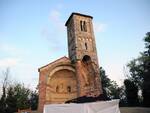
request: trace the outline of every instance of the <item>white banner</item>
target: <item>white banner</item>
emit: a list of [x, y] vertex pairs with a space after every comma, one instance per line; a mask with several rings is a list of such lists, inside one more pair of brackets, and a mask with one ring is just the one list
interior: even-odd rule
[[44, 113], [120, 113], [119, 106], [118, 107], [119, 103], [119, 100], [113, 100], [109, 101], [103, 101], [95, 102], [87, 103], [77, 104], [73, 103], [67, 104], [53, 104], [45, 105], [44, 108]]

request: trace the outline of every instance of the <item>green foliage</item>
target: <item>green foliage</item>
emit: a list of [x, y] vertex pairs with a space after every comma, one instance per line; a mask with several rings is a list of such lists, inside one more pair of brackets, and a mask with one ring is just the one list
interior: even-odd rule
[[150, 33], [149, 31], [146, 35], [145, 39], [144, 37], [146, 51], [144, 51], [143, 56], [144, 57], [143, 62], [144, 66], [143, 64], [144, 69], [143, 78], [144, 79], [142, 87], [143, 93], [142, 91], [143, 97], [143, 105], [149, 107], [150, 107], [150, 100], [149, 102], [150, 98]]
[[119, 99], [120, 97], [120, 89], [115, 81], [111, 81], [110, 85], [111, 84], [109, 87], [110, 92], [110, 96], [108, 96], [112, 98], [110, 99]]
[[120, 98], [120, 94], [121, 88], [119, 88], [116, 82], [109, 79], [107, 75], [106, 76], [105, 71], [101, 66], [100, 69], [100, 73], [102, 85], [103, 93], [106, 98], [111, 99], [119, 99]]
[[8, 86], [7, 92], [6, 105], [7, 103], [6, 112], [9, 113], [15, 113], [13, 112], [17, 111], [17, 98], [15, 97], [14, 88], [10, 86], [9, 88]]
[[138, 89], [141, 90], [142, 90], [143, 101], [143, 105], [146, 106], [150, 106], [150, 100], [149, 102], [150, 98], [150, 32], [148, 32], [145, 37], [144, 39], [145, 43], [145, 51], [140, 53], [140, 56], [138, 58], [134, 59], [128, 63], [127, 67], [129, 68], [129, 72], [128, 79], [135, 84]]
[[14, 86], [14, 90], [15, 96], [17, 103], [17, 108], [21, 109], [25, 109], [30, 108], [29, 96], [30, 94], [30, 89], [24, 87], [24, 85], [19, 84], [15, 84]]
[[6, 113], [6, 100], [7, 96], [6, 98], [6, 93], [8, 82], [9, 68], [7, 68], [6, 71], [5, 70], [2, 74], [4, 75], [4, 79], [2, 83], [2, 92], [3, 92], [1, 97], [0, 100], [0, 113]]
[[38, 104], [38, 92], [36, 91], [33, 92], [32, 90], [30, 100], [31, 109], [33, 110], [37, 110]]
[[[37, 109], [38, 99], [38, 95], [37, 91], [31, 91], [31, 90], [27, 88], [22, 84], [16, 83], [18, 84], [12, 84], [8, 86], [6, 90], [6, 95], [4, 91], [3, 90], [3, 94], [0, 100], [1, 104], [0, 102], [0, 113], [12, 113], [17, 112], [18, 109], [25, 109], [32, 108], [30, 109], [35, 110]], [[4, 95], [6, 96], [3, 96]]]
[[142, 87], [143, 79], [143, 70], [144, 72], [142, 57], [138, 57], [140, 58], [134, 59], [131, 61], [130, 60], [130, 64], [129, 62], [127, 66], [129, 69], [129, 74], [131, 75], [128, 75], [128, 79], [129, 79], [133, 82], [134, 82], [135, 85], [140, 88]]
[[138, 87], [133, 83], [135, 82], [133, 82], [128, 79], [127, 79], [125, 80], [124, 81], [125, 87], [125, 91], [127, 99], [127, 102], [129, 106], [137, 106], [139, 104], [138, 95]]
[[145, 47], [146, 49], [150, 50], [150, 32], [147, 32], [145, 38], [144, 37]]
[[3, 93], [0, 100], [0, 113], [6, 113], [6, 90], [4, 86], [3, 87]]
[[101, 67], [100, 66], [100, 71], [101, 81], [104, 89], [105, 88], [106, 88], [110, 86], [111, 81], [107, 76], [104, 69]]

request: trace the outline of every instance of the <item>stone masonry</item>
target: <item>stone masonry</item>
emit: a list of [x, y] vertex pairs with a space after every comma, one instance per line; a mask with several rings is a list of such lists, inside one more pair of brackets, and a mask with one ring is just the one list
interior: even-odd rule
[[38, 110], [42, 112], [43, 110], [44, 104], [63, 103], [66, 101], [79, 97], [84, 96], [97, 96], [101, 94], [102, 94], [101, 82], [100, 78], [98, 60], [97, 56], [95, 40], [92, 22], [93, 17], [86, 15], [78, 13], [72, 13], [65, 25], [66, 27], [67, 25], [68, 44], [68, 48], [69, 58], [65, 57], [63, 57], [59, 59], [40, 68], [39, 69], [39, 101]]

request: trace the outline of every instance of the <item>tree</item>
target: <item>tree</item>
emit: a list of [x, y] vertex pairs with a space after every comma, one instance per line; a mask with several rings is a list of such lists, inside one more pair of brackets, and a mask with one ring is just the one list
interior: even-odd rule
[[15, 112], [19, 109], [25, 109], [32, 108], [30, 109], [35, 110], [37, 109], [38, 101], [38, 95], [37, 91], [32, 91], [24, 86], [25, 85], [18, 83], [14, 83], [16, 84], [12, 84], [8, 86], [7, 91], [6, 101], [5, 102], [7, 107], [6, 108], [6, 113], [11, 113]]
[[25, 109], [32, 108], [30, 109], [35, 110], [37, 109], [38, 101], [38, 94], [36, 90], [34, 91], [32, 91], [24, 86], [25, 85], [18, 83], [14, 83], [16, 84], [12, 84], [8, 86], [7, 91], [6, 104], [7, 108], [6, 106], [6, 111], [7, 113], [11, 113], [15, 112], [19, 109]]
[[101, 66], [100, 68], [100, 74], [102, 86], [103, 94], [106, 99], [109, 99], [109, 97], [107, 93], [107, 90], [110, 85], [110, 79], [106, 76], [105, 71]]
[[144, 106], [150, 107], [150, 100], [149, 102], [150, 98], [150, 33], [149, 31], [146, 35], [145, 39], [144, 37], [145, 45], [145, 49], [146, 49], [143, 54], [143, 66], [144, 70], [143, 77], [143, 84], [142, 88], [143, 92], [142, 91], [143, 97], [143, 102]]
[[38, 94], [37, 90], [33, 91], [31, 93], [30, 101], [31, 109], [33, 110], [37, 110], [38, 104]]
[[17, 105], [16, 101], [17, 103], [17, 98], [15, 96], [14, 87], [10, 86], [9, 86], [7, 90], [7, 94], [6, 103], [7, 104], [6, 111], [8, 113], [13, 113], [17, 111]]
[[6, 113], [6, 91], [8, 84], [9, 80], [8, 82], [9, 70], [9, 68], [7, 68], [6, 71], [3, 71], [2, 74], [4, 78], [2, 84], [2, 95], [0, 99], [0, 113]]
[[3, 91], [2, 98], [1, 96], [0, 103], [0, 113], [6, 113], [6, 92], [4, 87], [2, 87]]
[[110, 85], [111, 84], [109, 87], [110, 92], [110, 96], [108, 96], [112, 99], [119, 99], [120, 97], [120, 89], [116, 82], [117, 81], [111, 81]]
[[131, 75], [127, 75], [128, 79], [130, 79], [133, 83], [134, 81], [134, 83], [140, 90], [142, 88], [143, 80], [143, 74], [144, 70], [143, 65], [143, 59], [141, 56], [139, 57], [135, 59], [134, 59], [127, 64], [127, 66], [129, 69], [129, 74]]
[[150, 32], [149, 32], [147, 33], [146, 34], [146, 35], [144, 39], [145, 43], [145, 51], [140, 53], [140, 56], [138, 58], [134, 59], [128, 63], [127, 67], [129, 68], [129, 74], [128, 79], [132, 81], [137, 86], [135, 87], [139, 87], [137, 88], [142, 91], [143, 101], [143, 105], [146, 106], [150, 106], [150, 100], [149, 102], [150, 98]]
[[105, 71], [101, 66], [100, 69], [100, 73], [102, 85], [103, 94], [106, 99], [119, 99], [120, 98], [120, 94], [121, 88], [119, 88], [116, 82], [111, 80], [112, 79], [109, 79], [105, 72]]
[[139, 104], [138, 97], [138, 87], [134, 84], [135, 83], [128, 79], [125, 79], [124, 81], [125, 87], [125, 91], [127, 99], [127, 102], [129, 106], [137, 106]]
[[119, 106], [123, 106], [121, 107], [126, 106], [127, 106], [127, 99], [125, 91], [125, 88], [123, 84], [121, 87], [120, 86], [118, 90], [120, 91], [118, 91], [119, 95], [120, 103], [119, 101]]
[[38, 92], [37, 90], [33, 91], [28, 88], [25, 87], [24, 84], [17, 83], [11, 82], [10, 82], [9, 78], [10, 80], [10, 72], [8, 67], [6, 70], [2, 72], [2, 74], [4, 77], [3, 81], [2, 82], [2, 95], [0, 99], [0, 113], [12, 113], [17, 112], [18, 109], [23, 109], [32, 108], [30, 109], [35, 110], [37, 109], [38, 101]]
[[25, 88], [25, 86], [21, 84], [15, 84], [14, 89], [15, 96], [17, 105], [18, 110], [19, 109], [25, 109], [30, 108], [30, 102], [29, 97], [31, 93], [30, 90], [31, 89]]

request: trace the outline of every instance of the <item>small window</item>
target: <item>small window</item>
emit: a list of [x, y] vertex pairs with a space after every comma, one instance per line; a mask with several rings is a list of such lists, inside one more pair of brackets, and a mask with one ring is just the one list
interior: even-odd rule
[[67, 90], [70, 94], [71, 91], [71, 88], [72, 87], [68, 86], [67, 89]]
[[56, 87], [56, 92], [59, 92], [59, 86]]
[[86, 22], [84, 20], [83, 25], [84, 30], [86, 33], [87, 29]]
[[81, 31], [87, 32], [87, 28], [86, 21], [80, 21], [80, 27]]
[[83, 30], [83, 21], [80, 21], [80, 28], [82, 32]]
[[87, 50], [88, 49], [87, 44], [86, 42], [85, 44], [85, 49]]

